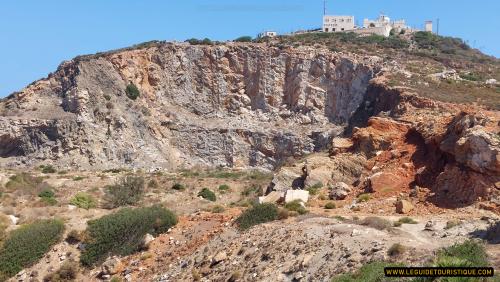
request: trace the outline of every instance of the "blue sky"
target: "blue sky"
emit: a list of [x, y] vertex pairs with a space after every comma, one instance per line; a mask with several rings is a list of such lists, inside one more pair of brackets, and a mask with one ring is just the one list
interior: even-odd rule
[[[300, 29], [320, 27], [324, 0], [118, 0], [1, 0], [0, 8], [0, 98], [21, 89], [31, 82], [44, 77], [56, 69], [63, 60], [68, 60], [78, 55], [98, 52], [123, 47], [150, 40], [183, 40], [194, 37], [221, 40], [233, 39], [242, 35], [254, 35], [263, 30], [272, 29], [282, 33]], [[328, 14], [352, 14], [360, 24], [364, 17], [375, 18], [381, 11], [393, 18], [405, 18], [410, 25], [420, 28], [425, 20], [440, 18], [440, 33], [468, 39], [470, 44], [486, 53], [500, 57], [500, 0], [417, 0], [413, 1], [399, 0], [361, 0], [353, 1], [328, 0]]]

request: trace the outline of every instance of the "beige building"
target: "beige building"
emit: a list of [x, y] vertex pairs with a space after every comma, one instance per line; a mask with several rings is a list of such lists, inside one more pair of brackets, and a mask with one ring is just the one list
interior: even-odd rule
[[323, 18], [323, 32], [334, 32], [351, 31], [355, 29], [354, 18], [354, 16], [333, 16], [325, 15]]
[[431, 21], [426, 21], [425, 23], [425, 27], [424, 31], [429, 32], [431, 32], [432, 34], [433, 30], [433, 22]]

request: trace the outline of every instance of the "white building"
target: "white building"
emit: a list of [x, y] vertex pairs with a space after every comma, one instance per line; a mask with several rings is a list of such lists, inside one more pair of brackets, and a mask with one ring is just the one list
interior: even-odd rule
[[261, 33], [257, 36], [260, 38], [267, 37], [273, 38], [277, 36], [277, 32], [275, 31], [265, 31]]
[[351, 31], [355, 29], [354, 16], [331, 16], [325, 15], [323, 18], [323, 32], [334, 32]]
[[365, 18], [363, 22], [363, 28], [355, 31], [356, 33], [365, 34], [374, 34], [381, 35], [387, 37], [390, 35], [391, 30], [395, 29], [394, 30], [399, 33], [403, 30], [412, 30], [408, 25], [407, 27], [405, 20], [400, 20], [392, 21], [388, 16], [381, 14], [377, 19], [373, 20], [367, 19]]
[[431, 21], [425, 21], [425, 27], [424, 31], [429, 32], [431, 32], [432, 34], [433, 30], [433, 22]]

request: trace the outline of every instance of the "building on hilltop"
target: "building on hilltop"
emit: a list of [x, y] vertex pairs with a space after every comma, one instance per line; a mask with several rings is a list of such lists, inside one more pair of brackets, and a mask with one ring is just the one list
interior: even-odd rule
[[354, 16], [350, 16], [330, 15], [324, 15], [323, 20], [323, 32], [334, 32], [351, 31], [355, 29]]
[[258, 37], [261, 38], [267, 37], [272, 38], [276, 37], [278, 35], [276, 31], [265, 31], [263, 32], [258, 34]]

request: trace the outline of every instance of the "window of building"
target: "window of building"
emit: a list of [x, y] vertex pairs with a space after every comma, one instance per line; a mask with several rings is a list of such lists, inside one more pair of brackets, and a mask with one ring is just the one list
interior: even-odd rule
[[325, 28], [325, 32], [329, 32], [329, 28]]
[[342, 28], [341, 30], [344, 31], [346, 29]]
[[335, 32], [337, 30], [334, 28], [331, 30]]

